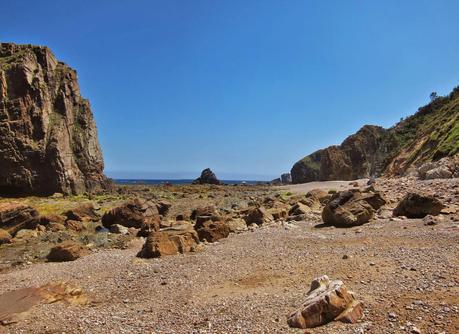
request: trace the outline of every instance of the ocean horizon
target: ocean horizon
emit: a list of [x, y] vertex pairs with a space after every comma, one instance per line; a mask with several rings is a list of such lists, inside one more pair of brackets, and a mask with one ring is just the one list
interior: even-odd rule
[[[169, 184], [180, 185], [190, 184], [196, 179], [122, 179], [114, 178], [113, 180], [116, 184], [123, 185], [159, 185], [169, 183]], [[269, 181], [244, 180], [219, 180], [225, 184], [251, 184], [251, 185], [263, 183], [268, 183]]]

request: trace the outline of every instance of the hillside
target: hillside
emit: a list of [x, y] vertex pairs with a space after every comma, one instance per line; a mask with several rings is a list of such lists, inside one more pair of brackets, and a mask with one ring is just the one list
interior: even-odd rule
[[332, 146], [316, 151], [300, 160], [292, 167], [291, 172], [293, 183], [300, 183], [324, 180], [348, 180], [378, 176], [382, 174], [402, 175], [413, 167], [428, 161], [433, 161], [459, 153], [459, 87], [456, 87], [448, 96], [435, 98], [432, 102], [421, 108], [413, 115], [403, 120], [389, 129], [371, 125], [365, 125], [356, 133], [345, 139], [340, 146]]

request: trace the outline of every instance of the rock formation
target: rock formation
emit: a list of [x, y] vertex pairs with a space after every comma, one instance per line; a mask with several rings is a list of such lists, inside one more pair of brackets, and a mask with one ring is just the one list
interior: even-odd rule
[[[417, 113], [401, 121], [391, 128], [387, 129], [377, 126], [365, 125], [356, 133], [345, 139], [341, 145], [318, 150], [295, 163], [291, 170], [292, 182], [297, 183], [325, 180], [348, 180], [378, 176], [382, 174], [395, 175], [403, 175], [413, 168], [429, 161], [435, 161], [448, 156], [453, 156], [459, 153], [459, 87], [456, 87], [448, 96], [436, 98], [429, 104], [419, 109]], [[438, 171], [444, 175], [444, 171]]]
[[202, 171], [201, 176], [194, 181], [193, 184], [219, 184], [221, 183], [217, 178], [215, 174], [208, 168], [207, 168]]
[[110, 184], [102, 172], [104, 167], [101, 150], [99, 146], [96, 127], [88, 101], [81, 97], [75, 70], [58, 61], [47, 47], [1, 43], [0, 50], [0, 194], [17, 195], [27, 195], [32, 194], [49, 195], [57, 192], [71, 194], [98, 191], [107, 188]]

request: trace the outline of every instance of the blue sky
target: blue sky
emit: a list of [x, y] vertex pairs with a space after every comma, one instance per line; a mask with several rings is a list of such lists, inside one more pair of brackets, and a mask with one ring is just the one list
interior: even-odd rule
[[210, 167], [222, 178], [270, 179], [290, 169], [295, 161], [319, 148], [338, 143], [365, 124], [376, 124], [388, 127], [426, 103], [432, 90], [444, 95], [459, 84], [459, 1], [434, 0], [390, 1], [347, 0], [323, 1], [177, 0], [93, 1], [1, 1], [0, 41], [48, 45], [56, 56], [77, 70], [83, 95], [90, 99], [97, 123], [108, 175], [118, 177], [175, 177], [193, 177], [205, 167]]

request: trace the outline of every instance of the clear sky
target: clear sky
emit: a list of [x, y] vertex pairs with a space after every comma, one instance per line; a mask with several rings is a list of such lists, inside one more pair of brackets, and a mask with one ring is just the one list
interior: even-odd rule
[[211, 167], [220, 178], [270, 179], [290, 169], [295, 161], [319, 148], [338, 143], [365, 124], [376, 124], [388, 127], [426, 103], [432, 90], [444, 95], [459, 84], [459, 0], [314, 1], [222, 0], [134, 0], [50, 1], [0, 0], [0, 41], [48, 45], [56, 56], [77, 70], [83, 95], [90, 99], [97, 123], [108, 175], [118, 177], [193, 177], [205, 167]]

